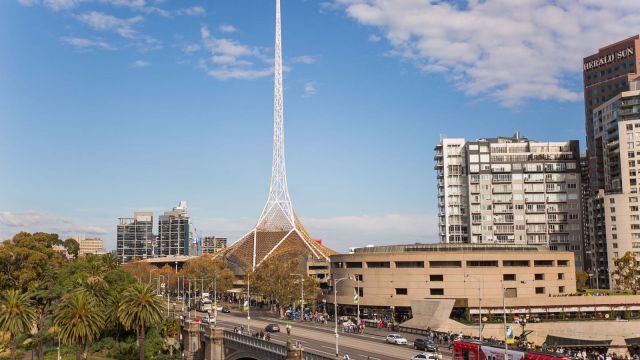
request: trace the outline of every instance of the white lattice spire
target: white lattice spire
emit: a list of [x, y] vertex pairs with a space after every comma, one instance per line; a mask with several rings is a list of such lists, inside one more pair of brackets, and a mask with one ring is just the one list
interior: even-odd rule
[[275, 42], [275, 61], [274, 68], [275, 72], [274, 81], [274, 136], [272, 162], [272, 174], [268, 199], [256, 226], [257, 230], [270, 231], [287, 231], [296, 227], [293, 208], [288, 190], [286, 174], [284, 144], [283, 109], [282, 61], [281, 32], [280, 0], [276, 0], [276, 19]]

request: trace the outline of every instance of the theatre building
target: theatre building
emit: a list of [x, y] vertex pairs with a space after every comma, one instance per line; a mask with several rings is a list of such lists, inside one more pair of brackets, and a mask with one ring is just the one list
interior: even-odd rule
[[355, 248], [348, 254], [331, 255], [331, 291], [326, 291], [323, 300], [329, 312], [333, 313], [334, 287], [340, 316], [356, 316], [358, 293], [361, 319], [382, 319], [413, 328], [450, 329], [467, 326], [477, 332], [480, 312], [486, 325], [503, 323], [505, 313], [509, 324], [518, 318], [527, 318], [530, 323], [550, 323], [557, 321], [605, 320], [610, 319], [631, 320], [640, 318], [640, 296], [584, 296], [577, 293], [574, 254], [568, 251], [553, 251], [542, 247], [522, 245], [431, 244], [414, 244]]

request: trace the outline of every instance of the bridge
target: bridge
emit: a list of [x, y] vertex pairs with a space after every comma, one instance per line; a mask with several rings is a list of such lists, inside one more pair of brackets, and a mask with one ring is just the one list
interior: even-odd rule
[[285, 345], [278, 344], [273, 342], [223, 329], [214, 325], [202, 324], [188, 320], [181, 323], [182, 342], [185, 360], [327, 360], [336, 358], [328, 357], [305, 351], [301, 346], [295, 346], [289, 342]]

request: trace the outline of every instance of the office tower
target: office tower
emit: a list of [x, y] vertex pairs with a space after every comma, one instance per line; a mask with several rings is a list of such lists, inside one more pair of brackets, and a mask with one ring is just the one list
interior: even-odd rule
[[180, 201], [178, 206], [174, 207], [172, 211], [168, 211], [159, 217], [158, 230], [158, 237], [155, 256], [159, 257], [183, 255], [196, 255], [193, 246], [193, 229], [191, 225], [191, 221], [188, 215], [188, 208], [185, 201]]
[[580, 153], [581, 189], [582, 222], [583, 257], [583, 269], [587, 269], [591, 268], [592, 260], [591, 254], [594, 247], [594, 242], [591, 237], [591, 216], [589, 212], [590, 185], [589, 178], [589, 167], [587, 153]]
[[506, 244], [525, 244], [546, 246], [553, 250], [572, 251], [576, 257], [576, 266], [581, 269], [583, 260], [582, 235], [581, 179], [578, 141], [538, 142], [522, 137], [517, 133], [511, 137], [501, 137], [468, 142], [463, 139], [443, 139], [436, 147], [436, 169], [438, 177], [438, 192], [441, 241], [451, 243]]
[[203, 238], [202, 243], [202, 254], [212, 254], [218, 251], [225, 249], [227, 246], [227, 238], [224, 238], [212, 236], [208, 236]]
[[637, 50], [640, 46], [640, 36], [636, 35], [627, 39], [611, 44], [599, 49], [597, 53], [586, 57], [583, 62], [583, 72], [585, 111], [585, 124], [587, 145], [589, 188], [586, 201], [589, 205], [588, 214], [589, 237], [585, 239], [589, 265], [586, 269], [595, 281], [591, 283], [600, 287], [609, 287], [609, 268], [608, 241], [607, 232], [612, 231], [605, 223], [606, 217], [605, 210], [608, 205], [603, 203], [603, 196], [612, 185], [606, 183], [610, 180], [605, 177], [605, 169], [608, 165], [608, 160], [602, 157], [603, 142], [607, 139], [602, 136], [603, 128], [594, 118], [605, 104], [613, 105], [609, 101], [623, 92], [630, 90], [630, 85], [638, 75], [640, 66], [640, 55]]
[[116, 255], [120, 263], [126, 263], [132, 260], [139, 260], [152, 257], [153, 243], [154, 238], [153, 231], [153, 212], [135, 212], [133, 218], [119, 218], [119, 223], [117, 226], [117, 244]]
[[598, 226], [592, 228], [592, 236], [599, 236], [590, 254], [597, 267], [593, 269], [599, 285], [613, 285], [611, 276], [615, 260], [630, 251], [640, 258], [640, 205], [638, 192], [640, 185], [638, 174], [640, 170], [640, 77], [630, 81], [630, 90], [622, 92], [593, 109], [592, 126], [594, 130], [595, 156], [598, 165], [595, 174], [601, 180], [602, 187], [591, 197], [591, 204], [595, 211], [599, 209]]
[[106, 250], [104, 248], [102, 240], [98, 238], [82, 238], [78, 240], [79, 246], [79, 257], [85, 256], [89, 254], [99, 255], [106, 254]]

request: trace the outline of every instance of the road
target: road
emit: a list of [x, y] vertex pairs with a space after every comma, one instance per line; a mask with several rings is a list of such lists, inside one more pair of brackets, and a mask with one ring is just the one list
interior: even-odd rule
[[[386, 343], [384, 334], [347, 334], [339, 333], [339, 348], [340, 358], [345, 354], [349, 355], [351, 359], [391, 360], [408, 359], [421, 352], [412, 348], [414, 337], [407, 336], [409, 343], [405, 345], [395, 345]], [[295, 322], [292, 326], [291, 342], [299, 341], [303, 348], [307, 351], [331, 357], [335, 356], [335, 335], [333, 330], [322, 326], [314, 326], [310, 323], [297, 324]], [[251, 319], [251, 332], [262, 330], [269, 323], [277, 323], [283, 332], [272, 334], [272, 341], [282, 344], [286, 343], [286, 323], [273, 320]], [[242, 326], [247, 330], [247, 320], [243, 314], [226, 314], [218, 313], [218, 325], [230, 329]], [[444, 348], [442, 352], [444, 360], [451, 359], [451, 354]]]

